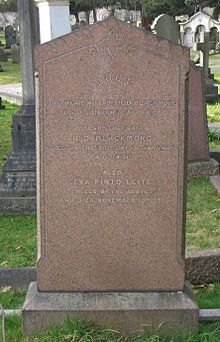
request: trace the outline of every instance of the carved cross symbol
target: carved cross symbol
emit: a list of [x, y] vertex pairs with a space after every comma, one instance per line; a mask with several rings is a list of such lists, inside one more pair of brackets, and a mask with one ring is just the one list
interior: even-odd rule
[[113, 30], [109, 32], [108, 37], [108, 38], [103, 40], [100, 44], [102, 47], [107, 49], [108, 53], [112, 58], [113, 59], [116, 55], [119, 49], [120, 48], [124, 45], [124, 41], [122, 39], [118, 39], [118, 37], [117, 33]]

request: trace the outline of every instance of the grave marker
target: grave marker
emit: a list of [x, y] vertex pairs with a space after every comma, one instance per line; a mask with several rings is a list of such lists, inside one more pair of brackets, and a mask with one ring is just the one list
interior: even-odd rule
[[11, 25], [7, 25], [9, 26], [6, 26], [5, 31], [5, 37], [6, 45], [6, 49], [10, 49], [12, 44], [16, 44], [16, 32], [12, 26]]
[[152, 25], [152, 30], [156, 32], [160, 37], [167, 39], [177, 44], [179, 42], [180, 38], [179, 26], [177, 22], [174, 19], [174, 18], [166, 14], [161, 14], [155, 19]]
[[17, 44], [13, 44], [11, 47], [11, 51], [12, 63], [15, 64], [20, 64], [20, 48]]
[[106, 21], [54, 40], [36, 48], [36, 65], [39, 88], [37, 123], [38, 161], [38, 270], [37, 283], [30, 286], [23, 312], [24, 329], [27, 334], [59, 321], [70, 315], [76, 318], [92, 319], [97, 323], [127, 334], [143, 329], [142, 324], [149, 325], [148, 333], [152, 332], [158, 324], [165, 322], [161, 329], [163, 335], [182, 334], [185, 329], [192, 332], [197, 328], [198, 308], [185, 289], [184, 258], [185, 187], [186, 179], [185, 171], [186, 159], [185, 141], [186, 105], [185, 83], [189, 67], [188, 51], [183, 47], [172, 44], [152, 34], [111, 18]]

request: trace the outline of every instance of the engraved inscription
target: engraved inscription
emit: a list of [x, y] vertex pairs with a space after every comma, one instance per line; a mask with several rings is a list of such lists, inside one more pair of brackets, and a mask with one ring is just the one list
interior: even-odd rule
[[[178, 145], [172, 143], [172, 130], [170, 133], [170, 141], [159, 141], [158, 137], [149, 127], [149, 121], [153, 122], [159, 119], [161, 123], [165, 121], [170, 111], [174, 111], [177, 107], [178, 103], [177, 99], [151, 99], [147, 98], [143, 99], [111, 98], [66, 98], [68, 99], [53, 100], [48, 102], [49, 107], [56, 107], [60, 114], [60, 120], [77, 121], [80, 117], [81, 123], [77, 125], [77, 130], [72, 126], [72, 135], [68, 134], [68, 142], [63, 135], [59, 138], [60, 142], [55, 143], [48, 143], [47, 148], [52, 152], [70, 154], [76, 154], [80, 157], [80, 153], [86, 154], [96, 162], [103, 162], [112, 161], [117, 167], [117, 163], [125, 162], [129, 162], [135, 159], [137, 155], [148, 156], [165, 153], [173, 157], [178, 149]], [[117, 174], [112, 171], [105, 171], [104, 176], [93, 178], [74, 177], [70, 182], [70, 195], [58, 199], [62, 205], [78, 205], [85, 204], [90, 205], [94, 204], [107, 205], [135, 205], [154, 206], [161, 203], [161, 195], [158, 190], [158, 186], [152, 182], [153, 175], [149, 174], [149, 178], [139, 179], [127, 177], [125, 170], [119, 170]], [[128, 82], [129, 78], [120, 74], [108, 73], [104, 75], [104, 80], [100, 82], [100, 87], [105, 82], [115, 82], [125, 85], [132, 84], [132, 82]], [[100, 118], [100, 125], [97, 124], [97, 118]], [[129, 123], [125, 120], [129, 117]], [[135, 122], [130, 119], [136, 118]], [[106, 117], [105, 121], [101, 120]]]

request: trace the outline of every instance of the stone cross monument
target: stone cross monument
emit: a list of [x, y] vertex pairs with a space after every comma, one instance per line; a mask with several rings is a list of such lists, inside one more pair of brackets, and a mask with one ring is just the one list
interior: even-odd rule
[[34, 8], [34, 1], [18, 0], [18, 6], [20, 29], [20, 36], [22, 80], [23, 105], [20, 111], [13, 115], [12, 139], [13, 143], [13, 147], [12, 152], [3, 167], [3, 173], [0, 179], [0, 212], [23, 213], [35, 212], [36, 208], [36, 180], [35, 131], [35, 100], [34, 77], [34, 56], [33, 51], [35, 39], [34, 32], [35, 23]]

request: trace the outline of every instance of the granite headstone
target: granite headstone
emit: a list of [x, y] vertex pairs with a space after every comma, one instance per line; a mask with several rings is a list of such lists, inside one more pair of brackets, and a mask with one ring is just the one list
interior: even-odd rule
[[140, 329], [142, 324], [157, 325], [165, 321], [169, 328], [167, 333], [183, 331], [187, 327], [191, 332], [197, 327], [198, 309], [194, 302], [185, 292], [184, 253], [184, 241], [186, 165], [186, 89], [185, 84], [189, 68], [188, 50], [179, 45], [175, 45], [150, 33], [111, 18], [106, 21], [64, 36], [37, 47], [36, 52], [36, 63], [38, 90], [37, 128], [38, 192], [38, 246], [37, 285], [31, 284], [23, 310], [25, 332], [28, 333], [63, 319], [67, 315], [80, 318], [91, 318], [97, 323], [127, 334]]
[[11, 51], [12, 63], [15, 64], [20, 64], [20, 47], [16, 44], [12, 44], [11, 47]]
[[167, 39], [177, 44], [179, 42], [180, 36], [180, 31], [178, 23], [174, 20], [174, 18], [166, 14], [162, 14], [155, 18], [155, 19], [152, 25], [152, 30], [156, 32], [156, 34], [163, 38]]
[[[38, 157], [41, 166], [39, 176], [40, 221], [45, 220], [41, 228], [41, 253], [38, 265], [38, 286], [41, 291], [98, 291], [125, 290], [129, 291], [152, 290], [181, 290], [184, 286], [184, 265], [182, 257], [184, 193], [185, 109], [185, 74], [188, 70], [188, 51], [179, 46], [175, 46], [151, 34], [144, 37], [142, 31], [132, 29], [113, 20], [105, 26], [97, 26], [93, 28], [93, 40], [87, 49], [88, 39], [86, 33], [82, 32], [78, 39], [72, 34], [44, 45], [36, 50], [36, 67], [39, 74], [39, 139], [41, 148]], [[57, 47], [64, 45], [61, 54]], [[165, 238], [167, 245], [161, 248]], [[55, 76], [55, 70], [59, 70], [59, 75]], [[139, 41], [133, 46], [135, 40]], [[69, 238], [74, 234], [74, 239]]]
[[5, 52], [3, 47], [0, 47], [0, 61], [3, 62], [7, 62], [8, 60], [8, 56]]
[[207, 121], [207, 116], [205, 98], [205, 89], [203, 73], [202, 69], [198, 67], [197, 68], [192, 62], [190, 66], [189, 79], [189, 103], [188, 134], [188, 161], [200, 161], [209, 160], [208, 142]]
[[5, 37], [6, 45], [6, 49], [10, 49], [12, 44], [16, 44], [16, 32], [12, 26], [11, 25], [7, 25], [9, 26], [6, 26], [5, 31]]

